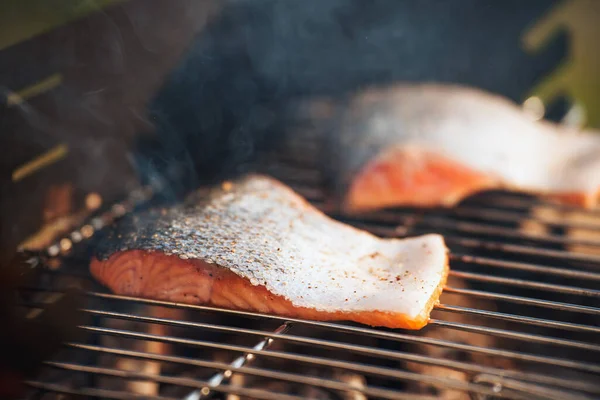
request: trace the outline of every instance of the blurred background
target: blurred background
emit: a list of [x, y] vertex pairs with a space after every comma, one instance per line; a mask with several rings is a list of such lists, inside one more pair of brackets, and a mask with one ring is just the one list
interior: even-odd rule
[[600, 2], [592, 0], [421, 1], [379, 0], [372, 1], [328, 0], [302, 2], [274, 1], [109, 0], [99, 1], [55, 0], [4, 1], [0, 5], [0, 141], [0, 173], [2, 196], [0, 203], [0, 259], [4, 260], [20, 245], [43, 246], [45, 233], [67, 228], [75, 211], [93, 209], [124, 194], [140, 180], [159, 176], [171, 160], [184, 161], [189, 170], [181, 186], [243, 170], [259, 149], [276, 139], [277, 132], [269, 129], [285, 101], [300, 96], [325, 95], [336, 96], [369, 85], [385, 85], [397, 81], [430, 81], [462, 83], [507, 96], [537, 116], [576, 126], [600, 127]]

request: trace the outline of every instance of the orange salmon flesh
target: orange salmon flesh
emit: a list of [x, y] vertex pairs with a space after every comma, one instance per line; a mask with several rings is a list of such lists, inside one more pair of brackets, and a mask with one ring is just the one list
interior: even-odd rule
[[[344, 209], [350, 212], [365, 212], [388, 207], [401, 206], [431, 207], [440, 206], [453, 206], [469, 196], [482, 191], [494, 189], [511, 189], [510, 185], [505, 184], [502, 180], [475, 170], [456, 161], [435, 153], [420, 149], [410, 148], [394, 148], [381, 154], [366, 165], [353, 180], [344, 202]], [[577, 192], [563, 193], [543, 193], [529, 192], [542, 195], [548, 199], [564, 204], [588, 208], [594, 208], [600, 198], [600, 189], [594, 193]]]
[[104, 261], [94, 258], [91, 263], [91, 273], [97, 280], [117, 294], [196, 305], [204, 305], [305, 319], [325, 321], [353, 321], [372, 326], [379, 326], [391, 328], [420, 329], [427, 324], [431, 310], [438, 301], [446, 281], [448, 273], [448, 263], [446, 262], [444, 276], [423, 310], [416, 318], [411, 318], [403, 314], [377, 311], [343, 312], [333, 312], [294, 306], [291, 301], [271, 293], [262, 285], [253, 285], [246, 279], [225, 268], [199, 260], [187, 260], [157, 252], [138, 250], [131, 250], [115, 253]]

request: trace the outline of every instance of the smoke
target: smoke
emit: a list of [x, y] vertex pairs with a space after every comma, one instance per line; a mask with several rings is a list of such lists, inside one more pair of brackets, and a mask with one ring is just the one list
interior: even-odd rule
[[520, 36], [530, 23], [545, 12], [555, 2], [551, 0], [484, 2], [476, 0], [445, 1], [441, 0], [395, 1], [326, 0], [306, 2], [237, 0], [226, 2], [220, 12], [198, 35], [149, 107], [150, 119], [157, 127], [153, 143], [141, 143], [138, 154], [142, 172], [161, 173], [162, 168], [175, 162], [182, 163], [187, 174], [177, 185], [191, 188], [199, 183], [221, 179], [252, 169], [258, 155], [275, 144], [289, 130], [281, 109], [294, 98], [312, 96], [339, 96], [372, 85], [385, 85], [398, 81], [432, 81], [467, 84], [501, 94], [518, 101], [540, 76], [555, 67], [565, 53], [565, 40], [557, 41], [540, 54], [529, 56], [520, 49]]

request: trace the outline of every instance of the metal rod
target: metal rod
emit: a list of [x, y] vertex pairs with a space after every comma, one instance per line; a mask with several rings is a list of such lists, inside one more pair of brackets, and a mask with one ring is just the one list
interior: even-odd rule
[[[83, 350], [145, 359], [153, 361], [160, 361], [209, 368], [228, 370], [234, 370], [248, 375], [265, 376], [264, 370], [254, 367], [236, 367], [232, 368], [231, 364], [187, 358], [178, 356], [171, 356], [120, 349], [109, 348], [85, 344], [75, 343], [68, 343], [68, 346]], [[531, 379], [530, 374], [526, 373], [517, 375], [524, 380], [549, 385], [587, 392], [600, 394], [600, 385], [553, 377], [538, 375]], [[358, 388], [351, 386], [349, 390], [362, 392], [368, 395], [375, 395], [370, 391], [373, 388]], [[290, 374], [289, 378], [279, 378], [282, 379], [298, 382], [297, 374]]]
[[[389, 359], [401, 360], [453, 368], [467, 371], [512, 376], [514, 372], [501, 370], [462, 362], [408, 353], [377, 349], [343, 343], [286, 335], [276, 335], [279, 339], [302, 344], [347, 351], [353, 351], [357, 353]], [[113, 329], [86, 326], [81, 328], [91, 332], [142, 339], [152, 338], [159, 341], [164, 341], [160, 337], [147, 334]], [[567, 360], [556, 359], [554, 365], [595, 373], [600, 373], [600, 366]], [[187, 340], [176, 338], [169, 338], [169, 342], [173, 341], [177, 343], [225, 349], [235, 349], [232, 351], [241, 351], [249, 348], [236, 346], [227, 348], [221, 348], [225, 345], [208, 342]], [[271, 336], [266, 332], [217, 326], [210, 324], [201, 324], [203, 328], [208, 329], [229, 332], [237, 330], [242, 334]], [[516, 376], [521, 376], [523, 372], [516, 372]], [[186, 322], [183, 325], [189, 325], [194, 323]]]
[[[455, 218], [476, 218], [490, 223], [512, 223], [517, 225], [525, 221], [530, 221], [539, 223], [553, 227], [558, 227], [585, 230], [595, 232], [600, 230], [600, 224], [591, 224], [568, 222], [561, 221], [544, 218], [529, 214], [529, 210], [524, 210], [521, 214], [494, 209], [484, 208], [478, 208], [470, 206], [461, 206], [454, 208], [449, 208], [441, 210], [437, 209], [416, 209], [409, 210], [400, 208], [383, 210], [359, 216], [361, 221], [369, 223], [404, 224], [406, 219], [414, 216], [418, 212], [420, 216], [419, 222], [427, 223], [429, 219], [448, 220], [457, 223], [461, 223], [465, 221], [456, 221]], [[310, 193], [319, 193], [314, 199], [318, 202], [322, 201], [325, 197], [322, 191], [315, 191], [314, 187], [311, 187]], [[336, 215], [335, 217], [343, 219], [358, 220], [358, 216], [344, 215]], [[303, 187], [299, 186], [296, 190], [304, 196]], [[597, 241], [592, 241], [591, 245], [597, 245]], [[321, 205], [316, 203], [317, 207]]]
[[499, 277], [490, 275], [451, 270], [448, 275], [474, 281], [493, 283], [530, 289], [561, 293], [597, 298], [600, 297], [600, 291], [597, 290], [581, 288], [569, 286], [544, 283], [519, 279]]
[[471, 218], [479, 218], [488, 220], [492, 220], [500, 222], [506, 222], [518, 224], [526, 220], [538, 222], [551, 226], [558, 227], [578, 229], [593, 231], [600, 231], [600, 224], [594, 224], [578, 223], [559, 221], [542, 217], [499, 210], [487, 208], [469, 208], [462, 206], [450, 210], [453, 215]]
[[566, 399], [575, 400], [593, 400], [588, 396], [571, 392], [560, 391], [551, 389], [537, 385], [532, 385], [515, 380], [484, 374], [480, 374], [472, 378], [471, 382], [482, 383], [488, 383], [503, 390], [509, 388], [523, 393], [527, 393], [532, 399], [538, 398], [552, 400], [562, 400]]
[[575, 305], [568, 303], [558, 302], [546, 300], [528, 298], [519, 296], [502, 294], [468, 289], [450, 287], [446, 286], [443, 291], [446, 293], [451, 293], [487, 299], [497, 301], [502, 301], [531, 306], [534, 306], [565, 311], [588, 314], [600, 316], [600, 308], [585, 306]]
[[[224, 374], [228, 371], [242, 374], [262, 377], [326, 388], [339, 391], [360, 392], [366, 395], [394, 399], [411, 399], [415, 398], [415, 394], [404, 394], [394, 391], [368, 387], [358, 387], [342, 382], [329, 379], [319, 378], [299, 374], [287, 373], [253, 367], [239, 366], [233, 366], [230, 364], [204, 360], [192, 359], [184, 357], [161, 355], [121, 349], [107, 348], [82, 344], [70, 344], [71, 347], [89, 351], [128, 357], [144, 359], [152, 361], [158, 361], [191, 366], [222, 370]], [[428, 396], [417, 396], [416, 399], [433, 399]]]
[[[326, 366], [350, 370], [361, 373], [389, 378], [427, 383], [436, 386], [448, 387], [458, 390], [480, 392], [487, 394], [493, 394], [487, 388], [482, 390], [478, 387], [452, 378], [445, 378], [381, 367], [343, 361], [337, 361], [315, 356], [305, 356], [289, 352], [281, 352], [269, 350], [254, 350], [249, 347], [204, 341], [148, 334], [115, 329], [91, 327], [87, 326], [82, 328], [91, 332], [116, 336], [145, 340], [153, 340], [168, 343], [232, 351], [236, 352], [249, 353], [263, 357], [270, 357], [301, 362], [319, 366]], [[472, 366], [476, 370], [482, 369], [496, 371], [501, 375], [505, 375], [510, 371]], [[365, 348], [366, 352], [373, 351], [377, 353], [379, 349]], [[447, 363], [460, 365], [465, 363], [445, 361]], [[389, 357], [393, 359], [404, 360], [399, 357]], [[260, 335], [266, 335], [263, 331]], [[413, 361], [417, 358], [412, 356]]]
[[44, 391], [57, 393], [68, 394], [78, 396], [84, 396], [88, 398], [116, 399], [121, 400], [137, 399], [152, 400], [180, 400], [172, 397], [154, 396], [149, 396], [127, 392], [102, 389], [88, 388], [78, 388], [76, 389], [59, 384], [42, 382], [33, 380], [29, 380], [24, 383], [33, 388], [39, 389]]
[[469, 221], [455, 220], [456, 216], [452, 215], [450, 209], [441, 215], [436, 210], [426, 211], [420, 210], [417, 224], [412, 223], [416, 215], [414, 211], [392, 210], [388, 210], [358, 218], [354, 218], [343, 215], [337, 217], [348, 221], [355, 221], [370, 224], [389, 224], [393, 223], [401, 225], [411, 224], [412, 232], [423, 231], [429, 231], [425, 227], [430, 227], [438, 229], [451, 229], [460, 232], [481, 235], [481, 234], [496, 235], [515, 239], [548, 242], [553, 244], [572, 245], [580, 245], [592, 247], [600, 247], [600, 240], [590, 240], [573, 238], [566, 236], [523, 232], [516, 229], [493, 225], [486, 223], [478, 223]]
[[475, 256], [454, 253], [449, 256], [450, 260], [457, 261], [464, 263], [480, 265], [488, 267], [494, 267], [504, 269], [510, 269], [522, 271], [540, 273], [546, 275], [550, 275], [559, 276], [567, 278], [578, 279], [589, 281], [600, 281], [600, 273], [590, 272], [564, 268], [560, 268], [534, 264], [512, 261], [500, 260], [491, 258]]
[[[440, 304], [435, 306], [436, 310], [468, 314], [499, 319], [531, 325], [563, 329], [582, 332], [600, 333], [600, 328], [591, 326], [569, 323], [551, 320], [539, 319], [530, 317], [507, 314], [496, 312], [449, 305]], [[83, 311], [94, 315], [108, 317], [124, 319], [135, 321], [141, 321], [149, 323], [158, 323], [196, 328], [228, 330], [235, 333], [244, 332], [251, 334], [259, 334], [267, 332], [245, 330], [215, 325], [190, 322], [186, 321], [171, 320], [152, 317], [148, 317], [112, 312], [97, 310], [92, 310], [84, 309]], [[285, 323], [275, 332], [276, 336], [288, 329]], [[280, 335], [281, 338], [288, 338], [284, 335]], [[268, 337], [272, 337], [270, 333]]]
[[[343, 332], [361, 334], [385, 339], [436, 345], [468, 351], [473, 351], [491, 355], [504, 356], [510, 355], [518, 359], [522, 359], [523, 353], [512, 353], [504, 350], [492, 351], [484, 348], [424, 337], [381, 331], [369, 328], [355, 327], [339, 324], [280, 317], [244, 311], [223, 309], [207, 306], [171, 303], [166, 301], [136, 298], [104, 293], [95, 292], [90, 294], [100, 298], [123, 300], [138, 303], [160, 306], [185, 308], [193, 310], [224, 313], [244, 317], [260, 319], [268, 318], [274, 320], [284, 321]], [[582, 343], [538, 335], [520, 334], [523, 340], [546, 344], [559, 345], [580, 348]], [[553, 357], [539, 356], [530, 356], [536, 358], [529, 361], [545, 360], [551, 364], [560, 365], [569, 368], [576, 368], [578, 363]], [[460, 324], [449, 326], [455, 328], [477, 330], [477, 326]], [[484, 331], [476, 331], [482, 333], [496, 334], [495, 330], [486, 327]], [[442, 325], [445, 321], [430, 320], [430, 324]], [[500, 331], [499, 334], [504, 335], [510, 334], [510, 331]]]
[[[202, 381], [190, 378], [165, 376], [134, 371], [129, 371], [98, 367], [80, 365], [71, 363], [53, 362], [46, 362], [47, 366], [77, 372], [97, 374], [125, 379], [135, 379], [153, 381], [159, 383], [169, 384], [189, 387], [201, 389], [207, 385], [207, 382]], [[240, 388], [228, 385], [221, 385], [211, 389], [219, 392], [237, 394], [248, 396], [259, 399], [274, 400], [280, 399], [287, 400], [302, 400], [302, 397], [294, 396], [281, 393], [274, 393], [259, 389]]]
[[[199, 392], [192, 393], [186, 397], [187, 400], [205, 398], [211, 395], [210, 387], [221, 385], [225, 381], [230, 379], [232, 375], [232, 369], [230, 369], [218, 373], [208, 380], [210, 386], [205, 387]], [[255, 358], [252, 353], [246, 353], [230, 363], [230, 367], [242, 367], [250, 362]], [[252, 348], [254, 350], [264, 350], [270, 347], [274, 340], [272, 337], [265, 337]], [[284, 333], [288, 330], [290, 326], [288, 322], [285, 322], [274, 330], [272, 334], [276, 335]]]
[[531, 325], [574, 331], [578, 332], [595, 333], [600, 333], [600, 327], [557, 321], [503, 313], [451, 305], [441, 304], [435, 306], [435, 310], [465, 314], [474, 315], [491, 318]]
[[482, 206], [495, 206], [505, 208], [510, 208], [520, 210], [527, 210], [534, 206], [542, 206], [556, 209], [566, 211], [576, 212], [586, 214], [592, 216], [596, 216], [600, 215], [600, 210], [594, 209], [582, 209], [581, 207], [555, 202], [547, 200], [543, 198], [533, 198], [535, 197], [524, 198], [521, 196], [517, 196], [513, 193], [508, 192], [504, 193], [491, 195], [481, 196], [476, 203]]
[[[600, 256], [564, 251], [530, 247], [520, 245], [489, 241], [485, 241], [448, 235], [444, 235], [445, 240], [448, 245], [456, 245], [469, 248], [482, 249], [512, 254], [529, 255], [554, 259], [563, 259], [569, 261], [578, 261], [587, 262], [596, 267], [600, 267]], [[374, 234], [385, 237], [404, 237], [408, 234], [413, 235], [412, 231], [407, 230], [405, 226], [399, 226], [394, 228], [376, 225], [364, 222], [357, 222], [351, 224], [357, 227], [369, 231]]]
[[[428, 324], [432, 325], [456, 329], [471, 332], [485, 334], [512, 339], [516, 339], [528, 342], [575, 348], [588, 351], [600, 352], [600, 345], [577, 341], [551, 337], [512, 331], [487, 327], [466, 324], [435, 319], [431, 319]], [[600, 372], [600, 365], [587, 365], [592, 369], [589, 369], [590, 372]]]
[[555, 250], [531, 247], [520, 245], [489, 241], [484, 241], [475, 239], [452, 237], [446, 237], [446, 242], [456, 244], [465, 247], [478, 248], [502, 252], [507, 252], [524, 255], [531, 255], [556, 259], [563, 259], [571, 261], [582, 261], [596, 264], [600, 264], [600, 256], [589, 254], [577, 253], [559, 250]]
[[425, 214], [419, 221], [419, 229], [423, 225], [435, 228], [450, 229], [473, 234], [479, 234], [496, 235], [514, 239], [547, 242], [551, 244], [570, 245], [581, 245], [591, 247], [600, 247], [600, 240], [578, 239], [565, 236], [524, 232], [515, 229], [496, 226], [487, 224], [450, 220], [447, 218]]

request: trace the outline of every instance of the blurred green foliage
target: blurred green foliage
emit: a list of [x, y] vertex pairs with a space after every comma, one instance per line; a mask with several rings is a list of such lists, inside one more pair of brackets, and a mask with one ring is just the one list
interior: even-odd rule
[[66, 23], [85, 16], [112, 4], [124, 1], [125, 0], [1, 0], [0, 5], [0, 50], [32, 37], [51, 30]]
[[532, 90], [530, 95], [538, 96], [545, 104], [549, 104], [559, 96], [566, 96], [571, 102], [580, 106], [585, 110], [584, 126], [600, 128], [600, 0], [563, 0], [536, 22], [532, 26], [525, 34], [523, 38], [523, 44], [526, 50], [533, 52], [541, 50], [553, 37], [563, 30], [567, 32], [569, 45], [567, 57], [558, 68], [539, 82]]

